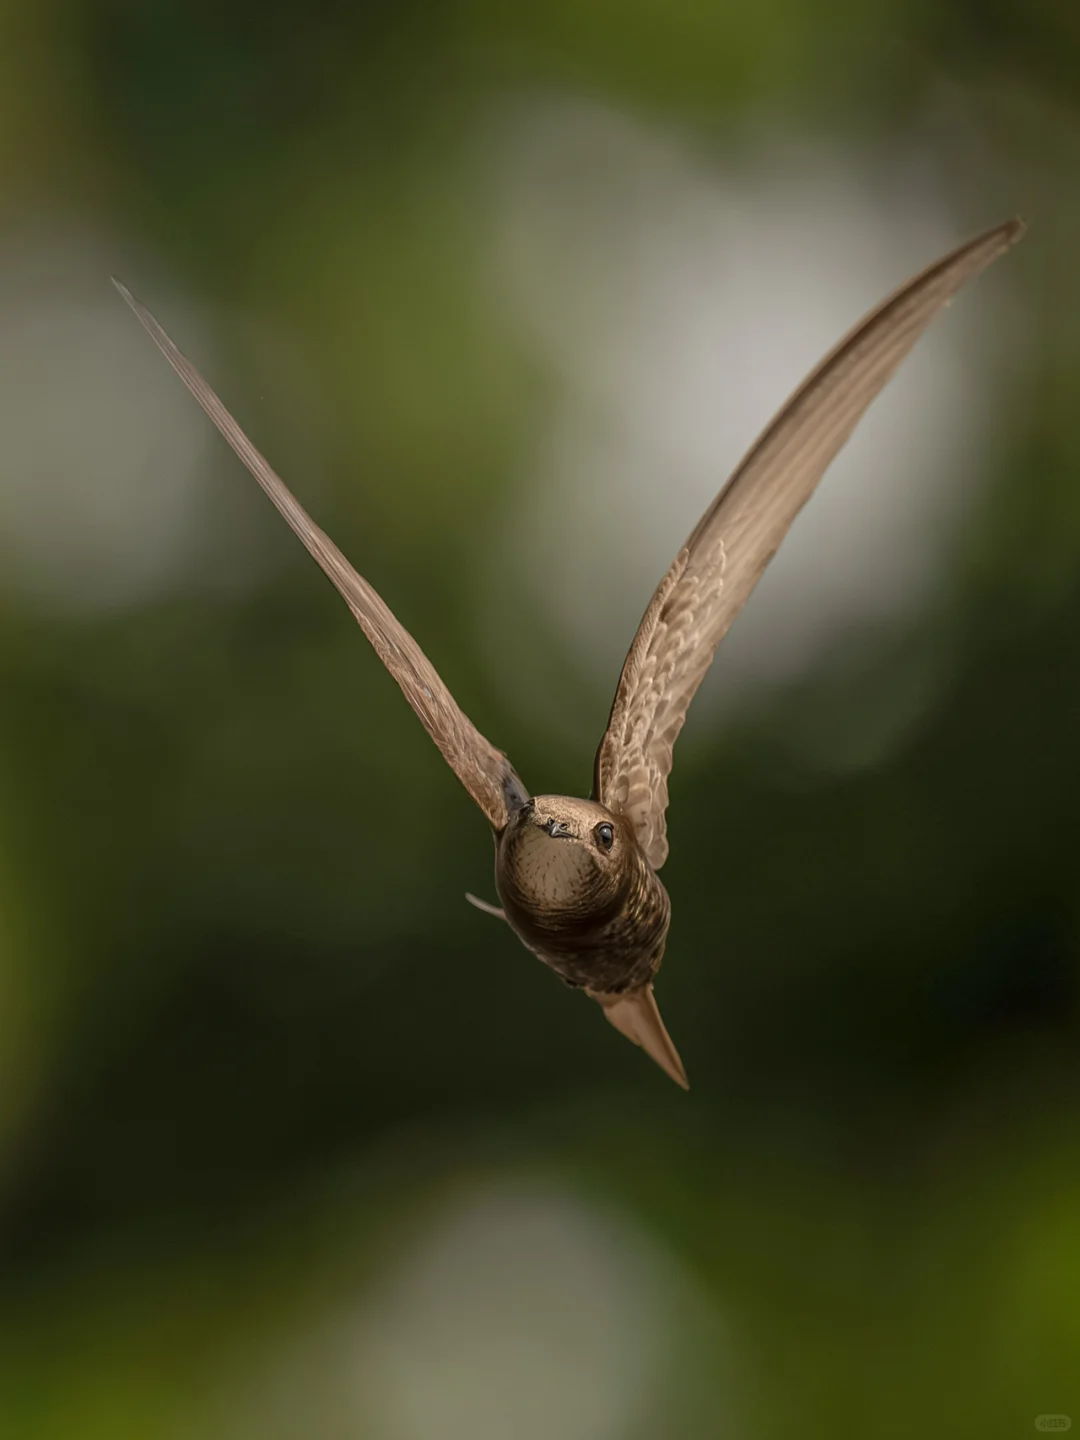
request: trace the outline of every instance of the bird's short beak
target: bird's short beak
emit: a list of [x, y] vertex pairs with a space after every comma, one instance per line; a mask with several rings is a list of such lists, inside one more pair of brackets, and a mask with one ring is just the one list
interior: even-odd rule
[[614, 995], [587, 990], [588, 994], [600, 1003], [609, 1022], [634, 1043], [638, 1045], [684, 1090], [690, 1090], [683, 1064], [662, 1020], [653, 992], [653, 988], [651, 984], [628, 994]]
[[541, 822], [540, 828], [543, 828], [548, 834], [554, 838], [564, 838], [569, 837], [572, 833], [570, 827], [566, 824], [553, 819]]

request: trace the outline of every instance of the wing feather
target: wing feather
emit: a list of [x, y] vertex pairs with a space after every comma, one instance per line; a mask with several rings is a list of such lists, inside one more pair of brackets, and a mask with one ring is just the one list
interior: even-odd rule
[[386, 669], [390, 672], [437, 747], [496, 831], [505, 827], [510, 807], [524, 802], [528, 795], [504, 754], [489, 743], [461, 710], [428, 658], [371, 585], [354, 569], [333, 542], [317, 527], [210, 387], [149, 312], [118, 280], [114, 284], [177, 374], [339, 592]]
[[607, 728], [596, 755], [593, 794], [602, 803], [632, 816], [644, 851], [655, 869], [667, 858], [666, 811], [674, 745], [690, 703], [724, 637], [799, 512], [865, 412], [940, 309], [971, 279], [1013, 245], [1024, 232], [1023, 222], [1013, 220], [957, 248], [906, 283], [860, 322], [812, 372], [761, 434], [702, 517], [654, 595], [624, 663]]

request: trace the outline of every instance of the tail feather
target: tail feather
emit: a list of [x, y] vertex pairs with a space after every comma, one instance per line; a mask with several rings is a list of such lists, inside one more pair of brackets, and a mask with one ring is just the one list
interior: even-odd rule
[[651, 983], [638, 990], [624, 994], [609, 994], [590, 990], [586, 992], [601, 1005], [609, 1022], [626, 1037], [639, 1046], [684, 1090], [690, 1090], [683, 1064], [662, 1020]]

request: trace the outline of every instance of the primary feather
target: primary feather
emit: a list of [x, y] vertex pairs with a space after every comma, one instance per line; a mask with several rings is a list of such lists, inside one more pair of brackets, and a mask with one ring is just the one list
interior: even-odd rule
[[211, 388], [150, 313], [123, 284], [114, 279], [114, 284], [177, 374], [345, 600], [368, 640], [455, 773], [497, 832], [506, 826], [510, 803], [519, 803], [528, 796], [506, 757], [483, 736], [462, 711], [426, 655], [374, 589], [308, 515]]
[[765, 429], [702, 517], [653, 596], [624, 664], [606, 731], [595, 758], [593, 797], [631, 818], [648, 859], [657, 870], [667, 858], [666, 813], [673, 748], [691, 702], [720, 644], [797, 515], [865, 412], [934, 317], [961, 287], [1021, 238], [1024, 224], [1013, 220], [961, 246], [910, 280], [859, 323], [808, 377]]

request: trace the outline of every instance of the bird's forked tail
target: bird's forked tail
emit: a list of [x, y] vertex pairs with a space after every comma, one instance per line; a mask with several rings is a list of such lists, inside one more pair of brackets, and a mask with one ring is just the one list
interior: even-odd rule
[[639, 1046], [683, 1089], [688, 1090], [689, 1085], [683, 1064], [662, 1020], [650, 983], [637, 990], [622, 994], [612, 994], [590, 990], [586, 992], [601, 1005], [609, 1022], [626, 1037]]

